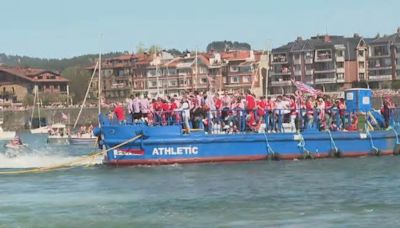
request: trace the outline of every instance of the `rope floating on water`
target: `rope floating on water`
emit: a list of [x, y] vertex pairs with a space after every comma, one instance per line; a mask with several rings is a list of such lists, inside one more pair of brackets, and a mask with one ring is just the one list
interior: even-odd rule
[[[0, 171], [0, 175], [22, 174], [33, 173], [39, 173], [53, 171], [64, 169], [70, 169], [74, 167], [78, 167], [79, 165], [76, 165], [84, 161], [90, 161], [96, 157], [102, 155], [103, 155], [109, 151], [110, 151], [135, 141], [143, 136], [144, 135], [140, 134], [134, 137], [127, 140], [117, 145], [106, 150], [103, 150], [99, 152], [94, 152], [90, 153], [87, 155], [76, 159], [72, 161], [67, 162], [56, 165], [45, 167], [41, 167], [29, 169], [19, 170], [4, 171]], [[84, 166], [85, 165], [80, 165], [80, 166]]]

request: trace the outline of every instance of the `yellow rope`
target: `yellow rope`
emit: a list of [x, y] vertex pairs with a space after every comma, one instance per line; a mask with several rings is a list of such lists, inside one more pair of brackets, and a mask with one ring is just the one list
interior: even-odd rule
[[87, 160], [89, 161], [100, 155], [102, 155], [110, 151], [125, 145], [138, 139], [144, 135], [140, 134], [115, 146], [103, 151], [90, 153], [86, 156], [81, 157], [72, 161], [52, 166], [46, 167], [41, 167], [29, 169], [22, 170], [6, 171], [0, 171], [0, 175], [13, 174], [18, 174], [35, 173], [46, 172], [63, 169], [70, 169], [77, 166], [73, 166], [74, 164]]

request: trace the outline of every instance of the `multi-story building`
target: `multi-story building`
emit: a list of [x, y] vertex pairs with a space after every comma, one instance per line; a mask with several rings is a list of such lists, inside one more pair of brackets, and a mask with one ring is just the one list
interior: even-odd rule
[[[236, 91], [243, 91], [247, 89], [252, 89], [257, 95], [261, 95], [266, 87], [262, 82], [266, 82], [268, 65], [268, 58], [267, 54], [261, 52], [245, 51], [231, 51], [222, 53], [188, 53], [183, 56], [175, 57], [168, 53], [164, 52], [152, 55], [148, 54], [129, 54], [104, 60], [102, 64], [102, 77], [101, 81], [102, 87], [102, 93], [105, 98], [109, 100], [119, 100], [127, 98], [131, 94], [139, 93], [148, 95], [152, 97], [181, 94], [186, 91], [211, 91], [215, 92], [223, 90]], [[98, 91], [98, 79], [96, 78], [92, 83], [92, 97], [97, 97]], [[94, 66], [88, 68], [93, 74]]]
[[342, 36], [332, 36], [326, 35], [324, 36], [316, 36], [306, 40], [299, 37], [294, 41], [278, 48], [272, 50], [271, 67], [268, 86], [270, 94], [294, 93], [295, 89], [292, 84], [292, 80], [301, 81], [325, 92], [335, 92], [345, 88], [349, 88], [353, 82], [361, 80], [365, 77], [366, 70], [365, 58], [367, 49], [364, 39], [356, 35], [350, 38], [346, 38]]
[[36, 87], [39, 93], [49, 95], [58, 95], [65, 96], [66, 99], [69, 95], [69, 81], [61, 76], [59, 73], [47, 70], [32, 68], [10, 67], [0, 66], [0, 98], [14, 102], [22, 102], [27, 95], [34, 95], [34, 88]]
[[263, 52], [245, 51], [224, 52], [222, 57], [225, 63], [225, 72], [223, 75], [223, 90], [244, 92], [245, 90], [249, 89], [258, 95], [262, 95], [263, 88], [262, 83], [263, 79], [261, 73], [262, 75], [262, 69], [260, 69], [260, 65], [266, 67], [264, 62], [260, 64], [260, 61], [267, 61], [266, 57], [265, 59], [260, 57], [263, 56]]
[[371, 88], [390, 88], [390, 81], [400, 79], [400, 28], [398, 28], [396, 33], [388, 36], [378, 37], [374, 39], [368, 43], [369, 47], [368, 60], [368, 78], [367, 76], [368, 83]]

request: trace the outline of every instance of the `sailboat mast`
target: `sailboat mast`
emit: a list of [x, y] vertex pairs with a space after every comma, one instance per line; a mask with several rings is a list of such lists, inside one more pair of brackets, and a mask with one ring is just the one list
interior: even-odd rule
[[96, 63], [96, 64], [93, 72], [89, 83], [88, 86], [83, 102], [80, 109], [77, 117], [73, 126], [73, 128], [74, 130], [79, 120], [81, 114], [86, 102], [89, 92], [91, 85], [91, 84], [96, 73], [96, 71], [99, 65], [99, 62]]
[[195, 60], [195, 72], [196, 70], [195, 75], [195, 83], [194, 81], [195, 90], [197, 90], [198, 74], [198, 52], [196, 47], [196, 51], [195, 55], [196, 53]]
[[32, 124], [34, 115], [35, 105], [36, 107], [37, 93], [37, 85], [35, 85], [34, 88], [34, 99], [33, 103], [31, 116], [30, 123], [30, 129], [32, 129]]
[[41, 104], [40, 100], [38, 96], [38, 87], [36, 91], [38, 103], [38, 116], [39, 128], [41, 127], [41, 123], [40, 108], [40, 104]]
[[98, 63], [99, 65], [98, 70], [99, 68], [98, 75], [98, 113], [101, 114], [101, 67], [102, 63], [101, 58], [101, 51], [99, 54], [99, 59]]

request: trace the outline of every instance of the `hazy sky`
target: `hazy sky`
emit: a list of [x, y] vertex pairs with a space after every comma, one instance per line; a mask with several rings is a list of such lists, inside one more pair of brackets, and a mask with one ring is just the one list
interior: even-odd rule
[[0, 0], [0, 53], [26, 55], [38, 57], [59, 58], [91, 53], [115, 51], [134, 51], [140, 42], [147, 46], [157, 44], [164, 48], [195, 49], [204, 50], [209, 41], [220, 40], [233, 40], [249, 42], [254, 48], [263, 49], [284, 44], [300, 36], [305, 38], [317, 34], [338, 34], [351, 36], [356, 32], [365, 37], [379, 34], [393, 34], [400, 25], [400, 1], [394, 0], [239, 0], [122, 0]]

